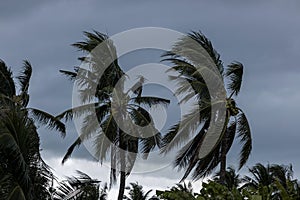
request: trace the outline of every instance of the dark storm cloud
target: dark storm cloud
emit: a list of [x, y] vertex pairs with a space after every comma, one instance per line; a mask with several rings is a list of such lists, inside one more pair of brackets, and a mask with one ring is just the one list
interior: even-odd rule
[[[254, 141], [254, 149], [248, 165], [266, 161], [279, 163], [290, 162], [299, 167], [300, 163], [296, 158], [300, 151], [297, 145], [300, 140], [298, 124], [300, 108], [298, 104], [300, 100], [300, 68], [298, 60], [300, 55], [300, 41], [299, 37], [300, 25], [299, 3], [295, 1], [284, 2], [280, 1], [265, 2], [258, 1], [245, 3], [240, 1], [191, 1], [187, 2], [181, 1], [157, 2], [129, 1], [101, 2], [91, 1], [28, 1], [22, 5], [14, 1], [0, 2], [0, 57], [16, 72], [24, 59], [29, 59], [34, 67], [34, 74], [31, 87], [31, 106], [41, 108], [53, 113], [58, 113], [71, 106], [71, 96], [72, 84], [59, 74], [58, 69], [71, 69], [80, 63], [75, 59], [81, 54], [69, 45], [83, 39], [82, 31], [90, 31], [94, 29], [111, 35], [131, 28], [147, 26], [159, 26], [173, 29], [183, 32], [188, 32], [192, 30], [200, 30], [211, 39], [215, 47], [226, 65], [235, 60], [241, 61], [245, 66], [245, 75], [241, 93], [237, 103], [244, 109], [250, 120]], [[67, 137], [64, 141], [53, 132], [49, 133], [42, 129], [42, 148], [46, 151], [52, 152], [52, 156], [62, 156], [67, 148], [78, 135], [71, 127]], [[141, 63], [123, 61], [128, 66]], [[85, 153], [78, 152], [78, 157], [85, 157]], [[148, 58], [138, 58], [142, 61], [149, 62]], [[134, 54], [127, 57], [133, 58]], [[237, 149], [236, 145], [233, 150]]]

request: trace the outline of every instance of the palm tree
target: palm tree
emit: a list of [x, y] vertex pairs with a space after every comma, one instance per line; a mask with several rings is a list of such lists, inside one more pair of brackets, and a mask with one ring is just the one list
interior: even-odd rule
[[226, 171], [225, 178], [224, 180], [220, 180], [220, 172], [216, 173], [216, 174], [213, 179], [215, 182], [220, 183], [224, 185], [230, 190], [234, 189], [235, 188], [239, 188], [240, 185], [242, 181], [239, 174], [238, 175], [233, 167], [228, 167]]
[[[84, 116], [81, 132], [77, 140], [71, 145], [63, 159], [63, 163], [70, 157], [75, 147], [80, 145], [89, 138], [94, 137], [95, 149], [95, 155], [101, 163], [110, 155], [111, 168], [110, 181], [111, 185], [116, 182], [117, 172], [120, 172], [119, 200], [123, 198], [126, 178], [130, 173], [135, 162], [137, 154], [140, 151], [145, 159], [150, 152], [156, 147], [160, 147], [161, 134], [155, 129], [153, 121], [145, 106], [162, 105], [169, 105], [169, 100], [157, 97], [146, 96], [142, 96], [144, 78], [140, 77], [137, 84], [125, 92], [124, 83], [127, 77], [118, 64], [115, 47], [112, 42], [106, 35], [98, 32], [91, 33], [85, 32], [87, 40], [83, 42], [78, 42], [73, 45], [84, 52], [89, 53], [88, 57], [79, 58], [88, 68], [76, 67], [74, 72], [60, 70], [81, 88], [80, 95], [83, 105], [68, 110], [59, 115], [58, 119], [64, 118], [68, 121], [74, 117]], [[139, 129], [134, 128], [136, 125], [140, 127], [150, 127], [149, 132], [144, 132]], [[119, 127], [120, 124], [126, 125], [128, 127]], [[96, 48], [100, 43], [103, 48]], [[125, 133], [124, 128], [131, 133]], [[92, 102], [88, 100], [96, 100], [96, 102]]]
[[107, 187], [105, 183], [104, 188], [100, 189], [100, 181], [93, 179], [89, 176], [81, 171], [77, 171], [78, 177], [67, 177], [67, 179], [66, 180], [59, 183], [59, 187], [56, 190], [54, 195], [54, 199], [66, 199], [89, 200], [105, 200], [107, 196]]
[[189, 182], [187, 185], [186, 183], [180, 184], [176, 184], [176, 186], [172, 187], [170, 190], [162, 191], [157, 190], [156, 192], [157, 196], [163, 199], [170, 200], [191, 200], [196, 200], [198, 195], [198, 194], [193, 192], [192, 184]]
[[274, 164], [272, 165], [268, 164], [265, 166], [258, 162], [256, 165], [249, 169], [249, 171], [252, 177], [246, 175], [243, 179], [244, 185], [241, 187], [249, 190], [258, 192], [258, 194], [263, 196], [263, 199], [271, 198], [274, 199], [281, 199], [282, 194], [285, 194], [291, 197], [293, 194], [295, 197], [299, 197], [299, 188], [297, 180], [293, 180], [293, 173], [292, 166], [280, 165]]
[[[185, 173], [182, 179], [183, 181], [193, 170], [192, 179], [198, 179], [208, 175], [220, 164], [220, 179], [224, 182], [226, 171], [226, 156], [232, 145], [235, 137], [239, 139], [242, 146], [239, 161], [239, 169], [243, 167], [248, 159], [252, 148], [252, 142], [250, 128], [245, 114], [236, 104], [235, 98], [239, 93], [241, 88], [243, 72], [243, 65], [239, 62], [234, 62], [228, 65], [225, 69], [218, 53], [213, 47], [212, 43], [200, 32], [193, 32], [182, 38], [179, 42], [175, 44], [171, 51], [164, 54], [164, 60], [173, 63], [172, 69], [178, 72], [180, 75], [171, 78], [175, 79], [179, 84], [177, 91], [177, 95], [186, 95], [181, 101], [183, 103], [192, 99], [197, 99], [199, 107], [183, 117], [183, 119], [172, 127], [163, 139], [163, 145], [162, 152], [167, 153], [172, 149], [186, 142], [177, 155], [174, 166], [180, 169], [185, 169]], [[228, 94], [226, 98], [226, 115], [224, 125], [221, 129], [222, 133], [213, 147], [210, 152], [200, 157], [200, 155], [205, 147], [205, 142], [208, 137], [207, 132], [211, 127], [210, 123], [212, 116], [218, 117], [218, 113], [211, 113], [212, 105], [218, 103], [212, 101], [207, 83], [200, 71], [199, 67], [195, 65], [199, 60], [210, 67], [210, 63], [205, 63], [205, 60], [211, 60], [217, 69], [209, 69], [216, 74], [220, 74], [222, 81], [227, 87]], [[193, 138], [187, 142], [188, 135], [196, 134]], [[197, 45], [202, 47], [200, 51], [204, 48], [205, 52], [199, 52]]]
[[40, 142], [37, 130], [33, 119], [36, 119], [43, 124], [47, 125], [51, 129], [55, 128], [65, 134], [64, 124], [51, 115], [41, 110], [31, 108], [27, 108], [29, 97], [28, 91], [32, 68], [29, 62], [25, 60], [23, 70], [17, 78], [20, 85], [20, 93], [16, 94], [16, 88], [11, 71], [2, 60], [0, 62], [0, 80], [1, 84], [0, 89], [0, 175], [0, 197], [6, 199], [47, 199], [49, 196], [47, 189], [49, 185], [52, 174], [49, 167], [45, 163], [41, 157], [40, 152]]
[[129, 197], [126, 196], [124, 199], [129, 200], [147, 200], [149, 195], [150, 194], [152, 190], [147, 191], [146, 194], [143, 190], [143, 187], [137, 183], [130, 183], [130, 187], [125, 188], [129, 190]]

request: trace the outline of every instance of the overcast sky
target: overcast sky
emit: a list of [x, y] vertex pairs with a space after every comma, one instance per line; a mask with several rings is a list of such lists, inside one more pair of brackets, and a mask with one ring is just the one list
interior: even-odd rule
[[[244, 64], [245, 70], [242, 88], [237, 103], [246, 113], [250, 121], [253, 138], [253, 150], [247, 166], [251, 166], [258, 162], [264, 163], [293, 164], [294, 170], [299, 178], [300, 172], [299, 149], [300, 137], [299, 125], [300, 99], [300, 68], [299, 64], [300, 50], [300, 2], [296, 0], [284, 1], [257, 1], [245, 2], [233, 0], [227, 1], [176, 1], [139, 1], [135, 0], [102, 2], [94, 0], [56, 1], [29, 0], [22, 4], [17, 1], [0, 1], [0, 58], [17, 73], [22, 65], [22, 60], [27, 59], [33, 64], [33, 74], [30, 91], [31, 97], [30, 106], [41, 108], [56, 115], [71, 106], [72, 83], [58, 73], [59, 69], [70, 69], [79, 64], [76, 58], [82, 54], [69, 45], [75, 42], [83, 40], [82, 32], [96, 30], [111, 35], [134, 28], [151, 26], [168, 28], [185, 33], [200, 30], [212, 41], [225, 64], [238, 60]], [[104, 181], [108, 181], [107, 174], [108, 169], [90, 161], [84, 161], [89, 154], [83, 150], [76, 151], [72, 159], [65, 165], [61, 166], [60, 161], [67, 148], [77, 136], [74, 126], [70, 122], [67, 136], [64, 140], [56, 133], [40, 128], [41, 142], [44, 158], [56, 171], [58, 175], [66, 174], [73, 175], [76, 168]], [[145, 174], [136, 174], [130, 177], [128, 181], [138, 181], [147, 188], [164, 188], [171, 186], [179, 180], [180, 176], [167, 169]], [[127, 59], [133, 61], [126, 64], [133, 65], [159, 61], [158, 53], [154, 51], [147, 58], [147, 54], [130, 54]], [[230, 154], [229, 164], [235, 165], [237, 160], [234, 146]]]

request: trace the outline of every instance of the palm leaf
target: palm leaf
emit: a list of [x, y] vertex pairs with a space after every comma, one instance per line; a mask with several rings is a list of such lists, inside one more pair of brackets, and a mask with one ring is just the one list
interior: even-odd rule
[[77, 76], [77, 72], [73, 72], [64, 70], [59, 70], [59, 72], [66, 76], [69, 80], [74, 81], [75, 80]]
[[229, 65], [228, 64], [227, 70], [225, 74], [225, 75], [228, 79], [228, 90], [229, 90], [231, 94], [230, 96], [232, 96], [232, 94], [238, 95], [239, 92], [241, 88], [243, 72], [243, 66], [241, 63], [237, 62], [234, 62]]
[[11, 162], [10, 164], [9, 162], [9, 166], [13, 167], [14, 173], [15, 171], [16, 178], [25, 192], [26, 190], [30, 188], [31, 181], [30, 181], [28, 165], [26, 163], [25, 159], [22, 154], [19, 147], [14, 138], [10, 133], [5, 131], [6, 130], [1, 129], [0, 134], [0, 152], [5, 152], [5, 153]]
[[20, 87], [22, 93], [28, 93], [29, 84], [32, 73], [32, 67], [29, 61], [25, 60], [24, 63], [23, 70], [19, 76], [17, 77], [19, 81], [20, 85], [21, 89]]
[[38, 109], [32, 108], [28, 108], [28, 109], [33, 116], [35, 120], [42, 124], [47, 126], [50, 130], [54, 129], [60, 132], [62, 137], [65, 137], [66, 133], [65, 125], [58, 119], [50, 114], [46, 112], [42, 111]]
[[131, 100], [138, 104], [141, 104], [146, 105], [150, 107], [154, 106], [155, 105], [161, 105], [166, 106], [170, 104], [170, 100], [164, 99], [164, 98], [148, 96], [140, 96], [142, 97], [137, 97], [131, 98]]
[[64, 119], [66, 120], [64, 121], [68, 121], [74, 118], [74, 117], [77, 118], [81, 116], [91, 112], [95, 112], [100, 114], [101, 113], [105, 113], [106, 108], [110, 105], [102, 105], [101, 107], [99, 103], [89, 103], [91, 104], [86, 104], [69, 109], [56, 116], [55, 118], [59, 120]]
[[0, 83], [1, 81], [0, 88], [0, 94], [2, 94], [10, 98], [12, 98], [16, 93], [15, 85], [13, 79], [11, 70], [10, 70], [2, 60], [0, 60]]
[[252, 149], [252, 139], [251, 135], [250, 126], [246, 117], [244, 113], [242, 112], [238, 115], [237, 124], [237, 129], [238, 137], [242, 146], [242, 149], [240, 155], [240, 161], [239, 168], [241, 168], [244, 166], [248, 159]]
[[143, 155], [143, 159], [147, 159], [148, 156], [151, 151], [156, 147], [160, 148], [161, 147], [162, 135], [160, 132], [158, 132], [154, 135], [149, 137], [143, 138], [141, 138], [142, 147], [141, 152]]
[[181, 122], [173, 126], [165, 136], [163, 139], [162, 147], [161, 152], [163, 153], [167, 153], [172, 149], [177, 147], [188, 139], [189, 139], [192, 134], [194, 133], [201, 123], [199, 119], [199, 113], [197, 112], [192, 112], [182, 117], [183, 118]]
[[222, 61], [220, 58], [220, 54], [214, 49], [212, 44], [210, 40], [203, 34], [200, 31], [198, 32], [193, 31], [193, 32], [189, 34], [190, 39], [191, 38], [199, 44], [205, 49], [212, 59], [219, 70], [222, 75], [224, 69]]
[[68, 149], [67, 152], [63, 158], [62, 163], [63, 165], [71, 156], [71, 155], [73, 152], [76, 146], [80, 146], [82, 142], [81, 138], [80, 137], [78, 138], [77, 139]]

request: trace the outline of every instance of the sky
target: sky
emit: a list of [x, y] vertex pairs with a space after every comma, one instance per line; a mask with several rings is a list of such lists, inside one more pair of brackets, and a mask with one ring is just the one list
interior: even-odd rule
[[[20, 70], [24, 59], [28, 59], [33, 67], [33, 75], [30, 90], [30, 106], [42, 109], [54, 114], [58, 114], [72, 106], [72, 83], [59, 73], [60, 68], [70, 70], [80, 64], [76, 58], [83, 55], [70, 45], [84, 39], [83, 32], [96, 30], [105, 33], [110, 36], [133, 28], [152, 27], [162, 27], [185, 33], [192, 31], [201, 31], [211, 40], [215, 48], [220, 54], [225, 65], [237, 60], [244, 64], [244, 77], [241, 92], [237, 99], [237, 103], [245, 112], [250, 122], [253, 138], [253, 150], [248, 162], [249, 167], [259, 162], [264, 163], [293, 164], [296, 175], [300, 176], [299, 148], [300, 136], [299, 130], [300, 94], [299, 88], [300, 82], [300, 68], [299, 64], [300, 50], [300, 2], [296, 0], [284, 1], [257, 1], [245, 2], [233, 0], [225, 1], [216, 0], [210, 1], [195, 0], [187, 1], [143, 1], [131, 0], [123, 1], [69, 0], [52, 1], [30, 0], [23, 3], [14, 0], [10, 1], [0, 1], [0, 59], [4, 60], [13, 70], [16, 76]], [[109, 170], [105, 164], [101, 167], [98, 163], [94, 162], [88, 152], [82, 148], [76, 150], [72, 158], [65, 165], [61, 165], [61, 160], [68, 147], [78, 135], [71, 121], [67, 126], [67, 136], [63, 139], [56, 132], [40, 128], [42, 154], [45, 160], [55, 171], [58, 176], [67, 175], [74, 175], [75, 170], [79, 169], [88, 174], [105, 182], [109, 181], [107, 175]], [[147, 173], [138, 173], [130, 176], [127, 183], [138, 181], [147, 189], [165, 189], [175, 184], [182, 175], [170, 167]], [[129, 70], [135, 65], [150, 63], [159, 63], [161, 51], [144, 50], [131, 53], [121, 58], [124, 69]], [[238, 153], [238, 145], [234, 145], [229, 155], [229, 165], [236, 166]], [[167, 111], [167, 115], [174, 115], [176, 103]], [[165, 94], [171, 91], [161, 88], [156, 91]], [[199, 188], [200, 182], [196, 182], [194, 187]], [[152, 163], [159, 165], [163, 161], [157, 161]], [[116, 192], [116, 186], [111, 193]], [[142, 35], [137, 39], [143, 39]]]

